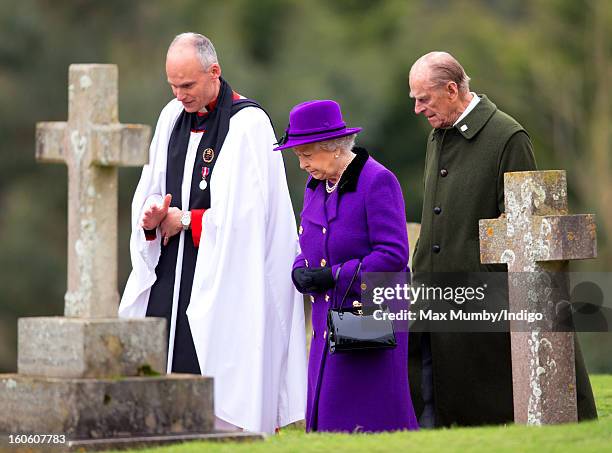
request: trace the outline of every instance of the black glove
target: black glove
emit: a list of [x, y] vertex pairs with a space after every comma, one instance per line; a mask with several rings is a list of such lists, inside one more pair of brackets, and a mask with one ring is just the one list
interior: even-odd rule
[[312, 285], [314, 289], [314, 292], [323, 292], [330, 288], [335, 287], [335, 282], [333, 276], [331, 267], [325, 267], [321, 268], [312, 268], [314, 269], [307, 268], [306, 275], [311, 277], [312, 281]]
[[303, 294], [310, 292], [310, 288], [312, 287], [312, 278], [308, 275], [304, 274], [308, 269], [304, 267], [300, 268], [296, 268], [292, 274], [294, 283], [298, 291]]
[[320, 293], [336, 285], [333, 276], [332, 271], [330, 267], [325, 267], [323, 268], [317, 268], [313, 269], [309, 268], [298, 268], [293, 271], [293, 279], [299, 292], [304, 293]]

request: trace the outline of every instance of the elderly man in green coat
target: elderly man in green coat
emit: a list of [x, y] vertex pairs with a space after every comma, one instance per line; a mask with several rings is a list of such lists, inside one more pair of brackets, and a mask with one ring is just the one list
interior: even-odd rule
[[[415, 114], [424, 114], [433, 128], [427, 140], [421, 234], [413, 255], [413, 272], [421, 273], [506, 271], [506, 265], [484, 265], [480, 263], [478, 224], [479, 219], [497, 218], [504, 210], [503, 174], [507, 172], [537, 170], [529, 135], [518, 122], [498, 109], [487, 97], [470, 92], [469, 78], [458, 61], [447, 52], [431, 52], [414, 62], [409, 75], [410, 95], [415, 101]], [[513, 410], [510, 343], [510, 333], [464, 333], [442, 332], [421, 333], [413, 332], [410, 338], [409, 373], [413, 403], [421, 425], [427, 427], [439, 426], [495, 424], [513, 422]], [[580, 420], [597, 418], [592, 391], [580, 350], [576, 346], [576, 363], [578, 415]]]

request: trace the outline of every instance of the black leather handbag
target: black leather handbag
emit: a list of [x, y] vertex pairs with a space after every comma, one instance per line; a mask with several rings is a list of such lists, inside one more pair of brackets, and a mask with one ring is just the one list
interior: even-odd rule
[[385, 317], [381, 319], [374, 319], [374, 312], [381, 309], [383, 313], [389, 313], [388, 307], [383, 304], [365, 307], [358, 301], [353, 302], [353, 306], [347, 309], [343, 307], [346, 298], [361, 268], [360, 262], [338, 307], [329, 309], [327, 318], [328, 338], [328, 349], [330, 354], [353, 351], [394, 348], [397, 344], [392, 321]]

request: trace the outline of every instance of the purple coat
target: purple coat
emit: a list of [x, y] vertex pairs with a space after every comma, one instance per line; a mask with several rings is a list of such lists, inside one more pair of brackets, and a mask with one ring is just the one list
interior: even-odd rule
[[[404, 202], [400, 186], [394, 174], [370, 157], [364, 149], [355, 148], [357, 155], [343, 174], [337, 190], [328, 196], [323, 182], [310, 178], [305, 189], [304, 204], [299, 228], [301, 252], [296, 259], [293, 268], [331, 266], [334, 277], [340, 268], [335, 289], [311, 295], [313, 329], [308, 370], [308, 393], [306, 419], [307, 431], [362, 431], [369, 432], [418, 428], [409, 392], [407, 368], [407, 332], [396, 332], [397, 345], [395, 349], [328, 354], [326, 338], [327, 313], [331, 305], [338, 306], [360, 261], [362, 265], [361, 272], [407, 272], [408, 248]], [[358, 277], [350, 290], [345, 306], [360, 298], [360, 278]]]

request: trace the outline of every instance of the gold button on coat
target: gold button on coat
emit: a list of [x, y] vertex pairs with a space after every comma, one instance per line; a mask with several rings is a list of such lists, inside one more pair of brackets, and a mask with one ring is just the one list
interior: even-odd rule
[[324, 267], [326, 264], [327, 263], [325, 259], [321, 259], [320, 264], [321, 267]]
[[367, 289], [367, 285], [364, 283], [362, 283], [361, 286], [360, 285], [362, 291], [365, 291]]

